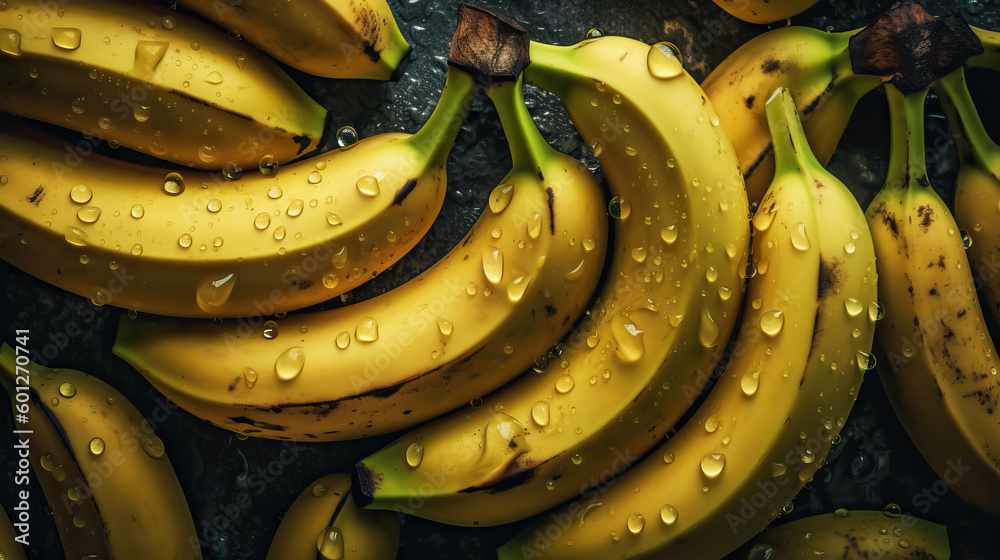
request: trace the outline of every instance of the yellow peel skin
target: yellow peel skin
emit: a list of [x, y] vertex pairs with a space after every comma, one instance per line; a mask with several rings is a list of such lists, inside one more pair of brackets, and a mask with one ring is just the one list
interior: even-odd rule
[[454, 409], [501, 386], [520, 374], [567, 332], [590, 304], [604, 261], [608, 239], [604, 196], [592, 173], [578, 161], [551, 148], [536, 129], [522, 101], [520, 82], [495, 86], [490, 95], [507, 100], [497, 104], [512, 153], [513, 168], [490, 195], [487, 208], [465, 238], [435, 265], [405, 284], [372, 299], [329, 311], [290, 315], [274, 322], [277, 337], [259, 322], [207, 322], [158, 319], [122, 320], [113, 352], [128, 361], [159, 390], [188, 411], [223, 428], [259, 437], [319, 441], [354, 439], [408, 428]]
[[229, 39], [226, 33], [197, 18], [145, 2], [117, 2], [109, 0], [76, 0], [64, 3], [8, 2], [0, 12], [0, 79], [4, 84], [4, 95], [0, 97], [0, 110], [69, 128], [183, 166], [219, 171], [229, 162], [254, 170], [265, 155], [283, 164], [319, 147], [325, 130], [327, 111], [310, 97], [273, 61], [243, 42]]
[[[114, 558], [144, 558], [155, 552], [157, 557], [178, 560], [202, 558], [200, 544], [184, 493], [164, 449], [163, 443], [149, 428], [141, 413], [119, 392], [95, 377], [76, 370], [46, 368], [30, 362], [24, 367], [29, 370], [30, 385], [38, 398], [33, 414], [45, 414], [59, 424], [60, 434], [85, 480], [101, 482], [91, 484], [92, 497], [100, 518], [111, 552]], [[7, 378], [5, 385], [16, 383], [15, 349], [4, 343], [0, 348], [0, 374]]]
[[361, 78], [387, 80], [408, 52], [409, 46], [400, 31], [386, 0], [299, 0], [292, 2], [285, 0], [243, 0], [235, 6], [227, 2], [207, 2], [203, 0], [179, 0], [179, 5], [191, 10], [233, 32], [278, 60], [294, 68], [317, 76], [347, 79]]
[[23, 547], [20, 542], [15, 540], [17, 534], [10, 519], [7, 514], [6, 509], [0, 506], [0, 556], [6, 560], [27, 560]]
[[335, 473], [316, 480], [302, 491], [285, 513], [268, 550], [266, 560], [312, 560], [330, 558], [348, 560], [391, 560], [395, 558], [399, 547], [400, 521], [395, 513], [371, 511], [358, 508], [353, 502], [350, 474]]
[[[562, 351], [542, 373], [531, 372], [483, 400], [482, 407], [466, 407], [406, 434], [386, 448], [361, 461], [357, 470], [371, 481], [368, 507], [404, 511], [437, 521], [460, 525], [493, 525], [520, 520], [561, 503], [593, 485], [593, 473], [621, 471], [658, 440], [688, 408], [711, 373], [737, 320], [749, 241], [748, 208], [735, 156], [699, 86], [687, 75], [673, 52], [627, 38], [609, 36], [568, 47], [531, 43], [531, 63], [524, 72], [527, 80], [560, 96], [584, 139], [594, 146], [616, 203], [612, 205], [614, 236], [610, 270], [585, 323], [561, 344]], [[417, 466], [406, 460], [412, 445], [422, 445], [423, 460]], [[429, 493], [423, 483], [440, 472], [448, 473]], [[420, 488], [421, 506], [411, 512], [409, 496]]]
[[798, 15], [815, 5], [820, 0], [713, 0], [715, 4], [733, 16], [745, 22], [757, 24], [767, 24], [787, 19]]
[[178, 317], [253, 317], [294, 310], [329, 300], [362, 284], [395, 263], [415, 245], [429, 229], [442, 206], [446, 192], [446, 160], [476, 90], [470, 75], [454, 70], [434, 112], [417, 134], [387, 133], [365, 138], [350, 146], [261, 173], [246, 173], [234, 181], [203, 171], [142, 167], [91, 154], [72, 169], [63, 165], [66, 146], [22, 127], [0, 133], [0, 230], [8, 239], [0, 247], [0, 258], [39, 279], [94, 301], [132, 310]]
[[767, 105], [776, 139], [777, 175], [754, 218], [753, 261], [757, 274], [749, 279], [742, 321], [725, 370], [695, 414], [669, 439], [598, 492], [590, 492], [551, 513], [539, 516], [497, 551], [502, 560], [539, 554], [543, 558], [722, 558], [765, 528], [822, 464], [851, 407], [865, 372], [858, 360], [871, 346], [875, 322], [867, 309], [876, 296], [874, 253], [861, 209], [848, 189], [823, 169], [809, 152], [789, 93], [781, 90]]

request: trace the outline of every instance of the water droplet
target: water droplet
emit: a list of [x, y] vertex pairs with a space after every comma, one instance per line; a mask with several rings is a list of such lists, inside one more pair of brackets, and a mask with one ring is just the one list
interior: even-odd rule
[[373, 197], [378, 195], [380, 191], [379, 184], [377, 178], [371, 175], [365, 175], [358, 179], [356, 183], [356, 187], [360, 193], [366, 196]]
[[215, 85], [219, 84], [223, 82], [223, 77], [219, 71], [213, 71], [205, 76], [204, 81], [211, 84]]
[[617, 314], [611, 320], [611, 333], [620, 356], [626, 362], [636, 362], [643, 356], [644, 352], [643, 330], [639, 329], [632, 320], [622, 314]]
[[885, 314], [885, 308], [881, 303], [876, 301], [870, 302], [868, 307], [869, 317], [870, 320], [875, 321], [881, 320]]
[[963, 229], [960, 229], [959, 232], [965, 249], [969, 249], [973, 244], [973, 240], [967, 231]]
[[776, 205], [766, 210], [761, 209], [754, 213], [752, 221], [753, 226], [759, 231], [766, 231], [774, 221], [778, 208]]
[[21, 36], [19, 32], [13, 29], [4, 29], [0, 31], [0, 51], [13, 56], [21, 56]]
[[279, 162], [275, 155], [271, 154], [266, 154], [258, 161], [258, 169], [263, 176], [272, 177], [276, 176], [279, 170], [280, 166]]
[[555, 388], [558, 393], [563, 394], [570, 392], [575, 386], [575, 380], [571, 375], [565, 374], [556, 379]]
[[884, 508], [883, 513], [886, 517], [893, 518], [899, 518], [902, 514], [902, 509], [898, 504], [894, 503], [888, 503]]
[[318, 535], [316, 541], [316, 547], [321, 557], [330, 560], [341, 560], [345, 558], [346, 553], [344, 539], [342, 531], [337, 526], [330, 526], [322, 530]]
[[87, 203], [91, 200], [93, 193], [90, 186], [80, 183], [73, 186], [70, 191], [70, 197], [72, 201], [81, 204]]
[[783, 514], [789, 514], [793, 511], [794, 507], [794, 506], [791, 502], [787, 502], [783, 505], [781, 510]]
[[70, 382], [65, 382], [60, 384], [58, 390], [61, 396], [65, 398], [71, 398], [75, 396], [77, 391], [75, 385]]
[[857, 362], [860, 368], [865, 371], [869, 371], [875, 368], [876, 364], [876, 359], [874, 355], [868, 352], [861, 350], [857, 350]]
[[372, 342], [378, 340], [378, 323], [373, 317], [366, 317], [361, 319], [356, 326], [355, 337], [358, 340], [362, 342]]
[[653, 45], [649, 50], [647, 54], [647, 68], [651, 76], [660, 79], [666, 79], [673, 78], [680, 75], [683, 71], [683, 66], [679, 58], [679, 49], [671, 43], [667, 42], [661, 42]]
[[258, 378], [257, 372], [253, 369], [249, 367], [245, 367], [243, 373], [246, 386], [248, 389], [252, 389], [256, 383]]
[[73, 50], [79, 48], [81, 41], [81, 30], [77, 28], [57, 27], [51, 28], [51, 38], [52, 42], [56, 47], [67, 50]]
[[594, 39], [599, 38], [604, 36], [604, 30], [595, 27], [588, 30], [586, 34], [586, 39]]
[[152, 458], [157, 459], [161, 459], [165, 456], [165, 451], [163, 443], [157, 436], [151, 435], [150, 437], [144, 438], [140, 441], [140, 445], [146, 454]]
[[89, 448], [90, 452], [94, 455], [101, 455], [105, 450], [105, 444], [104, 440], [99, 437], [95, 437], [89, 441]]
[[747, 556], [747, 560], [769, 560], [772, 556], [775, 549], [773, 546], [765, 544], [757, 544], [752, 547]]
[[148, 121], [152, 113], [151, 106], [142, 105], [137, 102], [133, 109], [133, 118], [138, 122], [144, 122]]
[[336, 338], [336, 344], [338, 348], [342, 349], [346, 349], [350, 345], [351, 339], [349, 331], [341, 331]]
[[863, 305], [857, 298], [849, 297], [845, 299], [845, 308], [849, 316], [853, 317], [859, 315], [864, 309]]
[[142, 218], [144, 215], [144, 208], [141, 204], [136, 204], [130, 209], [130, 214], [133, 218], [138, 219]]
[[548, 425], [550, 420], [550, 408], [548, 403], [544, 401], [536, 401], [531, 408], [531, 415], [534, 422], [539, 426], [544, 427]]
[[222, 169], [222, 175], [228, 180], [234, 180], [238, 179], [242, 176], [243, 170], [236, 162], [228, 161], [223, 164]]
[[502, 278], [504, 265], [504, 257], [502, 251], [498, 248], [494, 246], [488, 246], [483, 250], [482, 257], [482, 261], [483, 269], [488, 280], [493, 284], [498, 284]]
[[72, 521], [75, 527], [80, 528], [84, 528], [86, 524], [86, 517], [82, 514], [77, 514], [73, 516]]
[[133, 256], [138, 256], [142, 254], [143, 250], [143, 248], [141, 244], [137, 243], [132, 245], [130, 252]]
[[[490, 208], [493, 213], [498, 214], [504, 211], [507, 207], [512, 199], [514, 191], [514, 185], [510, 184], [501, 184], [494, 188], [489, 197], [488, 202]], [[538, 216], [540, 222], [540, 215], [536, 213], [535, 215]]]
[[704, 427], [705, 431], [709, 433], [713, 433], [718, 430], [721, 425], [721, 421], [714, 415], [710, 415], [704, 422]]
[[412, 442], [407, 448], [405, 452], [405, 458], [408, 465], [414, 468], [420, 465], [424, 452], [424, 446], [418, 442]]
[[310, 184], [319, 184], [322, 180], [322, 174], [318, 171], [314, 170], [308, 175], [307, 180]]
[[759, 386], [759, 379], [761, 371], [758, 368], [753, 371], [748, 372], [741, 378], [741, 388], [746, 396], [753, 396], [756, 392]]
[[336, 213], [328, 212], [326, 216], [328, 224], [332, 226], [337, 226], [342, 225], [342, 220]]
[[185, 184], [182, 176], [176, 172], [170, 172], [165, 176], [163, 184], [163, 189], [168, 195], [175, 196], [181, 194], [185, 188]]
[[201, 283], [196, 290], [196, 300], [198, 307], [207, 313], [215, 314], [219, 312], [228, 300], [234, 287], [236, 278], [235, 274], [231, 273], [218, 279], [207, 280]]
[[287, 381], [296, 378], [302, 370], [304, 366], [305, 359], [304, 348], [300, 346], [296, 346], [287, 349], [278, 357], [275, 363], [275, 371], [279, 379]]
[[285, 213], [290, 217], [297, 217], [301, 214], [304, 209], [305, 204], [302, 199], [296, 199], [291, 201]]
[[671, 505], [667, 504], [661, 507], [660, 512], [660, 517], [662, 522], [666, 525], [671, 525], [675, 523], [678, 517], [678, 513], [675, 507]]
[[851, 241], [847, 241], [844, 245], [844, 249], [846, 253], [850, 254], [854, 252], [856, 248], [855, 244]]
[[717, 346], [721, 335], [721, 327], [711, 315], [710, 311], [707, 308], [702, 310], [701, 319], [699, 326], [699, 340], [704, 347], [711, 348]]
[[667, 226], [663, 227], [660, 232], [661, 238], [667, 245], [672, 245], [676, 240], [678, 236], [678, 230], [674, 224]]
[[435, 321], [438, 327], [439, 332], [445, 336], [449, 336], [453, 333], [454, 326], [452, 322], [446, 319], [440, 317], [436, 317]]
[[706, 280], [711, 283], [716, 281], [718, 278], [718, 270], [712, 266], [708, 266], [706, 270]]
[[631, 257], [638, 263], [642, 263], [645, 261], [647, 254], [646, 247], [634, 247], [631, 251]]
[[264, 338], [270, 340], [275, 339], [278, 335], [278, 326], [276, 322], [272, 320], [269, 320], [264, 323], [262, 331]]
[[261, 212], [254, 218], [254, 225], [256, 229], [261, 230], [265, 230], [270, 224], [271, 219], [269, 214], [266, 212]]
[[536, 212], [532, 216], [527, 226], [527, 232], [528, 236], [532, 239], [537, 239], [541, 233], [542, 227], [542, 217], [540, 213]]
[[631, 203], [626, 199], [619, 196], [614, 196], [609, 203], [608, 208], [609, 215], [614, 219], [619, 220], [624, 220], [629, 217], [631, 209]]
[[92, 223], [98, 220], [102, 212], [101, 208], [94, 206], [85, 206], [78, 209], [77, 216], [79, 220], [85, 223]]
[[322, 280], [325, 287], [329, 289], [335, 288], [339, 283], [339, 275], [335, 271], [332, 271], [325, 273]]
[[708, 453], [703, 456], [700, 463], [703, 474], [709, 478], [714, 478], [720, 475], [724, 468], [725, 462], [725, 455], [721, 453]]
[[526, 275], [520, 275], [511, 280], [507, 287], [507, 292], [509, 300], [513, 302], [519, 301], [525, 293], [530, 282], [530, 276]]
[[778, 310], [772, 310], [763, 313], [760, 319], [760, 326], [762, 331], [767, 334], [773, 336], [778, 334], [782, 329], [784, 321], [784, 316], [782, 311]]
[[804, 251], [809, 249], [811, 245], [808, 238], [805, 225], [803, 222], [798, 222], [793, 228], [790, 235], [792, 244], [796, 249]]
[[216, 150], [215, 146], [203, 145], [198, 148], [199, 158], [204, 162], [208, 163], [213, 162], [216, 158]]
[[352, 126], [343, 126], [338, 129], [336, 133], [336, 140], [339, 147], [348, 147], [353, 145], [358, 142], [359, 137], [357, 132]]

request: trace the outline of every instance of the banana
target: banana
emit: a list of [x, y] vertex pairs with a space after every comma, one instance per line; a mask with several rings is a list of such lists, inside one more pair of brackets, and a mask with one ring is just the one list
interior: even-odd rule
[[885, 356], [879, 375], [895, 411], [914, 444], [934, 470], [958, 496], [971, 505], [993, 515], [1000, 513], [1000, 427], [995, 417], [1000, 390], [996, 349], [985, 324], [970, 266], [958, 225], [927, 179], [924, 150], [923, 107], [927, 89], [906, 95], [887, 85], [892, 131], [892, 144], [886, 181], [866, 211], [878, 255], [879, 299], [884, 305], [885, 317], [876, 330], [878, 345]]
[[31, 392], [31, 375], [34, 371], [28, 368], [25, 355], [18, 356], [10, 346], [4, 346], [0, 351], [0, 383], [9, 394], [14, 410], [28, 410], [26, 423], [18, 424], [18, 428], [30, 431], [29, 441], [31, 446], [29, 461], [48, 503], [66, 558], [112, 558], [112, 552], [88, 480], [81, 471], [71, 450], [60, 434], [60, 428], [44, 411], [51, 403], [40, 402], [38, 393]]
[[590, 302], [605, 261], [607, 229], [603, 195], [592, 173], [578, 161], [551, 148], [536, 129], [523, 103], [520, 81], [491, 88], [512, 151], [513, 168], [491, 193], [488, 207], [459, 245], [418, 277], [373, 299], [337, 309], [288, 316], [273, 323], [281, 334], [271, 341], [268, 326], [155, 319], [122, 320], [113, 350], [143, 374], [158, 390], [190, 412], [223, 428], [259, 437], [317, 441], [354, 439], [408, 428], [453, 409], [502, 385], [528, 368], [536, 357], [565, 335]]
[[353, 560], [390, 560], [395, 558], [399, 547], [400, 523], [395, 514], [358, 509], [352, 502], [351, 475], [344, 473], [337, 473], [322, 477], [311, 484], [298, 496], [283, 517], [268, 551], [266, 560], [315, 560], [319, 558]]
[[764, 103], [777, 86], [788, 88], [795, 99], [813, 152], [822, 165], [827, 164], [847, 126], [851, 114], [859, 99], [880, 84], [879, 77], [853, 74], [848, 44], [858, 30], [832, 33], [801, 26], [789, 26], [768, 31], [748, 41], [724, 59], [701, 84], [718, 113], [723, 129], [731, 139], [742, 169], [750, 203], [760, 202], [774, 175], [774, 162]]
[[[0, 366], [7, 387], [21, 382], [14, 379], [16, 375], [26, 376], [35, 399], [32, 415], [45, 414], [57, 428], [64, 444], [82, 475], [81, 484], [85, 481], [100, 517], [99, 524], [88, 529], [105, 533], [112, 556], [116, 558], [198, 559], [202, 557], [195, 527], [182, 489], [161, 441], [151, 430], [139, 411], [118, 391], [93, 376], [74, 370], [48, 368], [18, 360], [13, 347], [3, 344], [0, 348]], [[74, 524], [88, 520], [81, 516], [73, 519]]]
[[945, 526], [912, 516], [901, 516], [880, 511], [838, 509], [834, 512], [802, 518], [768, 530], [742, 548], [742, 558], [778, 560], [811, 559], [827, 557], [842, 558], [867, 558], [885, 560], [904, 560], [918, 558], [928, 560], [948, 560], [951, 556], [948, 534]]
[[848, 189], [824, 169], [810, 152], [789, 91], [780, 88], [766, 105], [775, 141], [776, 178], [754, 216], [753, 259], [757, 272], [748, 282], [743, 318], [724, 371], [694, 415], [671, 438], [618, 477], [608, 477], [605, 485], [530, 523], [499, 549], [499, 558], [576, 558], [583, 554], [597, 558], [722, 558], [761, 531], [820, 467], [852, 406], [868, 365], [875, 322], [868, 310], [876, 295], [874, 252], [862, 210]]
[[1000, 70], [1000, 32], [993, 30], [989, 30], [970, 25], [970, 28], [982, 44], [984, 48], [983, 52], [970, 58], [967, 62], [969, 66], [996, 70]]
[[54, 160], [70, 168], [93, 151], [96, 141], [101, 139], [185, 166], [232, 173], [235, 167], [250, 168], [289, 161], [322, 145], [328, 111], [311, 99], [278, 65], [245, 43], [229, 39], [226, 34], [199, 19], [145, 2], [122, 2], [110, 0], [75, 0], [71, 2], [7, 2], [0, 10], [0, 110], [80, 131], [88, 136]]
[[1000, 206], [1000, 147], [990, 138], [977, 112], [964, 78], [964, 70], [960, 69], [936, 81], [933, 88], [947, 107], [951, 127], [960, 137], [956, 139], [961, 161], [954, 196], [954, 214], [956, 222], [968, 236], [967, 254], [974, 269], [983, 304], [995, 318], [1000, 319], [1000, 226], [997, 222], [996, 215]]
[[[698, 84], [686, 73], [672, 50], [622, 37], [607, 36], [568, 47], [531, 42], [526, 80], [561, 97], [584, 140], [593, 145], [611, 190], [614, 245], [610, 268], [586, 322], [562, 343], [562, 353], [543, 374], [531, 373], [484, 399], [481, 408], [467, 407], [415, 430], [358, 464], [360, 488], [373, 501], [365, 507], [408, 511], [429, 519], [459, 525], [494, 525], [519, 520], [565, 501], [595, 483], [594, 473], [617, 471], [653, 445], [688, 408], [714, 368], [739, 314], [749, 241], [748, 208], [735, 156]], [[424, 486], [440, 472], [449, 474], [429, 492]], [[413, 449], [422, 449], [422, 463], [408, 461]], [[421, 505], [414, 509], [410, 497], [418, 491]]]
[[387, 80], [410, 49], [399, 29], [386, 0], [300, 0], [293, 2], [282, 0], [249, 0], [221, 2], [206, 2], [202, 0], [179, 0], [180, 5], [238, 34], [281, 62], [304, 72], [328, 78], [363, 78]]
[[713, 0], [715, 4], [733, 16], [745, 22], [759, 24], [767, 24], [787, 19], [800, 14], [815, 5], [819, 0]]
[[17, 539], [18, 535], [15, 530], [4, 508], [0, 507], [0, 559], [7, 560], [27, 560], [22, 544]]
[[471, 75], [456, 69], [449, 76], [436, 109], [417, 134], [387, 133], [365, 138], [350, 146], [281, 167], [276, 175], [254, 173], [229, 182], [203, 170], [179, 172], [127, 164], [93, 154], [70, 172], [57, 166], [65, 146], [23, 128], [0, 132], [0, 193], [0, 232], [13, 240], [0, 245], [0, 257], [35, 277], [92, 300], [134, 310], [180, 317], [249, 317], [293, 310], [319, 303], [351, 290], [389, 267], [411, 249], [429, 229], [442, 206], [447, 188], [445, 167], [448, 155], [476, 91]]

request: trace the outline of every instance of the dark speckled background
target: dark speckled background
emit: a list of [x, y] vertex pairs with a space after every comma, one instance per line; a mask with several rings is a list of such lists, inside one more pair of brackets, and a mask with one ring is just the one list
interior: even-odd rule
[[[57, 290], [0, 262], [0, 338], [11, 341], [14, 329], [30, 329], [32, 352], [50, 355], [49, 365], [85, 370], [113, 384], [147, 416], [162, 439], [187, 495], [207, 560], [262, 559], [285, 509], [305, 486], [322, 475], [349, 469], [356, 460], [391, 440], [393, 436], [343, 443], [306, 445], [253, 439], [242, 441], [230, 433], [207, 424], [168, 403], [138, 374], [109, 351], [121, 309], [93, 306], [89, 300]], [[954, 559], [996, 558], [986, 544], [999, 525], [974, 513], [950, 493], [938, 494], [937, 478], [913, 447], [892, 414], [874, 374], [862, 385], [858, 402], [830, 458], [782, 521], [841, 507], [879, 509], [894, 501], [906, 512], [948, 524], [953, 528]], [[767, 28], [720, 18], [721, 11], [709, 0], [547, 1], [485, 0], [479, 3], [522, 21], [534, 39], [563, 44], [579, 42], [592, 27], [650, 42], [669, 40], [681, 48], [687, 70], [699, 81], [736, 46]], [[298, 81], [330, 110], [337, 125], [353, 125], [363, 137], [387, 131], [415, 131], [432, 110], [443, 83], [448, 47], [457, 9], [457, 0], [389, 0], [405, 37], [414, 47], [393, 82], [326, 80], [292, 72]], [[496, 116], [480, 95], [463, 129], [449, 163], [449, 195], [439, 218], [426, 238], [401, 262], [352, 294], [355, 301], [380, 293], [414, 276], [449, 250], [477, 219], [490, 189], [504, 174], [510, 162]], [[884, 174], [888, 142], [884, 102], [877, 92], [863, 99], [829, 167], [853, 189], [863, 206], [871, 199]], [[492, 550], [518, 527], [479, 529], [455, 528], [405, 517], [399, 558], [492, 558]], [[863, 26], [893, 2], [886, 0], [823, 1], [792, 22], [837, 31]], [[544, 134], [558, 149], [583, 158], [583, 145], [556, 99], [529, 88], [527, 99]], [[956, 168], [947, 127], [935, 112], [932, 98], [927, 138], [945, 147], [931, 162], [935, 185], [949, 201]], [[32, 558], [49, 560], [63, 557], [39, 486], [32, 487]], [[928, 0], [924, 6], [935, 15], [956, 11], [978, 26], [997, 29], [1000, 0]], [[974, 93], [994, 135], [1000, 135], [1000, 117], [995, 100], [999, 79], [990, 72], [969, 73]], [[0, 431], [0, 502], [10, 507], [13, 489], [12, 418], [5, 412]]]

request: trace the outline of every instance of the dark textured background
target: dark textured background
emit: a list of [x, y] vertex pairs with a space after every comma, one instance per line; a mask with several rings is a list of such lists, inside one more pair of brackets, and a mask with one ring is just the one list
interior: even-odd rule
[[[321, 475], [350, 469], [354, 462], [394, 438], [390, 436], [353, 442], [311, 445], [251, 439], [244, 441], [169, 405], [129, 366], [109, 352], [120, 309], [93, 306], [89, 300], [60, 291], [0, 262], [0, 337], [10, 342], [15, 328], [31, 329], [33, 348], [55, 343], [59, 348], [49, 365], [85, 370], [113, 384], [154, 421], [188, 497], [207, 560], [262, 559], [284, 511], [303, 488]], [[859, 399], [828, 462], [781, 521], [844, 507], [878, 509], [896, 502], [904, 512], [951, 525], [955, 559], [995, 558], [985, 545], [998, 526], [977, 515], [950, 493], [930, 500], [920, 497], [938, 479], [909, 442], [891, 411], [876, 377], [872, 373], [859, 391]], [[650, 42], [669, 40], [681, 48], [686, 69], [699, 81], [734, 48], [768, 28], [720, 17], [720, 10], [708, 0], [635, 0], [617, 3], [589, 0], [535, 2], [492, 0], [479, 3], [523, 22], [534, 39], [561, 44], [577, 43], [592, 27]], [[443, 83], [446, 58], [458, 2], [454, 0], [389, 0], [405, 37], [413, 48], [393, 82], [326, 80], [292, 72], [298, 81], [330, 110], [337, 125], [353, 125], [363, 137], [389, 131], [415, 131], [432, 110]], [[425, 239], [401, 262], [352, 294], [353, 300], [362, 300], [406, 281], [448, 251], [477, 219], [489, 192], [509, 167], [509, 157], [495, 113], [480, 95], [449, 160], [449, 195], [439, 218]], [[884, 101], [877, 91], [863, 99], [829, 168], [852, 188], [863, 206], [871, 199], [883, 176], [888, 145]], [[518, 526], [477, 529], [455, 528], [405, 517], [399, 558], [487, 558]], [[886, 0], [823, 0], [792, 23], [839, 31], [863, 26], [893, 3]], [[529, 88], [526, 98], [543, 132], [558, 149], [582, 158], [585, 149], [556, 99]], [[31, 559], [60, 559], [61, 551], [39, 487], [33, 486]], [[927, 0], [924, 7], [937, 16], [956, 10], [972, 24], [997, 30], [1000, 0]], [[995, 73], [969, 73], [974, 92], [995, 136], [1000, 133], [996, 94], [1000, 89]], [[0, 502], [11, 505], [13, 489], [12, 418], [5, 412], [0, 431]], [[956, 169], [954, 154], [949, 146], [929, 162], [935, 187], [949, 200]], [[927, 138], [950, 146], [949, 132], [930, 100]], [[711, 33], [724, 20], [723, 33]]]

